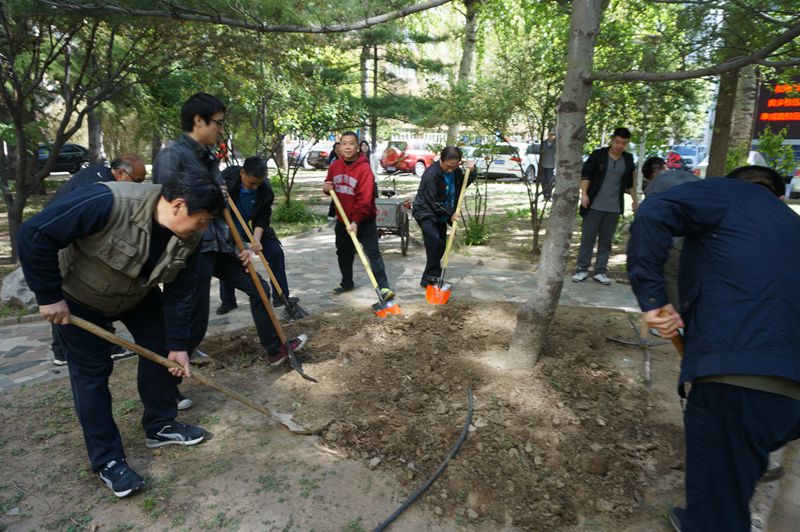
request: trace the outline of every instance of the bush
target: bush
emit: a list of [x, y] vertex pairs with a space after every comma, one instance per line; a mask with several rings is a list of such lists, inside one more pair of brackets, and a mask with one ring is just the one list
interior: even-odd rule
[[467, 220], [465, 240], [467, 245], [475, 246], [482, 245], [489, 241], [492, 236], [493, 236], [488, 225], [484, 223], [479, 223], [473, 219]]
[[281, 202], [274, 208], [271, 221], [275, 223], [306, 223], [314, 221], [314, 217], [305, 204], [301, 201], [293, 201], [289, 203]]

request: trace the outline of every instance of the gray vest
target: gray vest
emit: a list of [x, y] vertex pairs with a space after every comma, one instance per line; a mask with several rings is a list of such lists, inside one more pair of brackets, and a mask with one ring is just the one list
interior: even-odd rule
[[101, 183], [113, 192], [113, 205], [108, 223], [100, 232], [77, 239], [59, 253], [59, 261], [63, 280], [62, 289], [69, 297], [106, 315], [113, 316], [129, 310], [142, 301], [154, 286], [174, 280], [180, 270], [184, 268], [189, 257], [200, 242], [201, 234], [197, 234], [186, 240], [173, 235], [148, 278], [140, 279], [138, 275], [148, 258], [153, 217], [161, 192], [161, 186], [121, 182]]

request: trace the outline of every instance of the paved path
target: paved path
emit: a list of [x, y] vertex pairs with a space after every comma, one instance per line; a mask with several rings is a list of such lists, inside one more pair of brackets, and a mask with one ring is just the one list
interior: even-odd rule
[[[333, 230], [328, 226], [319, 232], [283, 239], [292, 294], [300, 297], [302, 306], [313, 314], [332, 309], [349, 308], [366, 313], [377, 299], [357, 258], [354, 267], [357, 290], [334, 298], [329, 292], [340, 280], [335, 254]], [[66, 376], [66, 368], [52, 366], [49, 350], [50, 326], [42, 321], [0, 326], [0, 393], [20, 386]], [[481, 263], [453, 257], [448, 270], [448, 280], [454, 283], [454, 297], [467, 300], [498, 301], [524, 301], [534, 278], [531, 265], [485, 261]], [[423, 303], [425, 293], [418, 285], [425, 259], [424, 249], [413, 242], [406, 257], [402, 257], [398, 237], [389, 237], [380, 241], [390, 283], [398, 294], [397, 303]], [[620, 284], [605, 287], [590, 280], [580, 284], [571, 282], [566, 278], [561, 301], [566, 304], [638, 310], [628, 285]], [[213, 314], [219, 302], [216, 278], [212, 285], [212, 302], [209, 335], [252, 325], [248, 303], [243, 294], [238, 293], [239, 309], [221, 317]], [[119, 335], [131, 339], [122, 325], [118, 324]]]

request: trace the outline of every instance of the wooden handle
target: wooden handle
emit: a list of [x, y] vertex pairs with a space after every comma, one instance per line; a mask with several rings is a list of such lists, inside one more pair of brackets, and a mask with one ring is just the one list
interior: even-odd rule
[[[245, 232], [252, 246], [256, 244], [255, 240], [252, 232], [230, 196], [226, 194], [226, 197], [228, 204]], [[282, 299], [284, 299], [284, 294], [268, 262], [261, 251], [259, 251], [258, 255], [262, 262], [278, 295]]]
[[[457, 217], [452, 226], [450, 234], [447, 243], [443, 261], [442, 268], [446, 269], [448, 264], [450, 251], [454, 242], [458, 221]], [[467, 168], [464, 178], [454, 214], [460, 213], [460, 211], [468, 182], [468, 178], [470, 174], [471, 168]]]
[[345, 225], [346, 229], [352, 240], [355, 248], [363, 264], [374, 289], [379, 291], [379, 286], [370, 266], [367, 258], [365, 255], [360, 243], [357, 238], [356, 234], [350, 231], [350, 222], [346, 215], [338, 197], [334, 189], [331, 189], [330, 195]]
[[[252, 263], [246, 268], [268, 314], [281, 343], [286, 345], [286, 337], [279, 321], [269, 300], [259, 277]], [[236, 228], [228, 209], [224, 209], [223, 213], [225, 220], [228, 225], [237, 247], [240, 253], [245, 250], [244, 244], [238, 231]]]
[[[71, 324], [95, 335], [109, 342], [123, 347], [151, 361], [168, 368], [183, 369], [179, 364], [154, 352], [122, 338], [88, 321], [71, 314], [69, 319]], [[266, 408], [256, 403], [239, 393], [229, 388], [219, 384], [204, 375], [198, 369], [193, 369], [191, 378], [230, 397], [251, 408], [267, 416], [272, 416], [271, 412]]]
[[[683, 358], [685, 349], [683, 337], [678, 333], [677, 335], [672, 337], [671, 340], [675, 349], [678, 354], [680, 358]], [[666, 311], [662, 309], [659, 313], [659, 317], [664, 317], [670, 315]]]

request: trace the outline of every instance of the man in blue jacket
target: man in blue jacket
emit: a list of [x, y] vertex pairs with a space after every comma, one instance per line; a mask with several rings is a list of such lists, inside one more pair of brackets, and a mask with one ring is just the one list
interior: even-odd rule
[[[796, 333], [800, 317], [800, 281], [797, 276], [800, 247], [786, 244], [800, 242], [800, 218], [780, 200], [785, 190], [782, 178], [770, 168], [751, 166], [736, 169], [725, 178], [714, 178], [684, 184], [647, 199], [638, 210], [628, 246], [628, 275], [647, 324], [669, 338], [683, 328], [685, 347], [679, 382], [679, 393], [689, 395], [684, 415], [686, 454], [686, 508], [673, 508], [669, 517], [677, 530], [750, 531], [749, 503], [756, 483], [768, 466], [768, 454], [800, 436], [800, 336]], [[680, 310], [668, 303], [663, 273], [673, 236], [685, 236], [679, 272]]]

